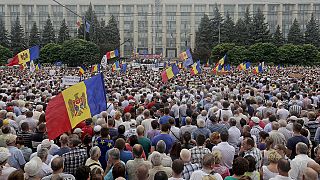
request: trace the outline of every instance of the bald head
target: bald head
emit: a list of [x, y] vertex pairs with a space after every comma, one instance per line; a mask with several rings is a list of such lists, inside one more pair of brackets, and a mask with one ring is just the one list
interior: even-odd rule
[[63, 168], [63, 158], [61, 157], [57, 157], [53, 159], [51, 163], [51, 170], [52, 168], [53, 172], [56, 172], [60, 170], [63, 170], [64, 166]]
[[144, 164], [143, 164], [139, 166], [136, 171], [136, 175], [137, 179], [142, 180], [147, 180], [149, 176], [148, 171], [149, 171], [148, 167]]
[[143, 153], [143, 149], [141, 145], [139, 144], [135, 144], [133, 147], [132, 151], [134, 158], [141, 158], [141, 157]]
[[180, 153], [180, 158], [183, 162], [184, 160], [184, 163], [190, 162], [191, 156], [191, 152], [187, 149], [182, 149]]

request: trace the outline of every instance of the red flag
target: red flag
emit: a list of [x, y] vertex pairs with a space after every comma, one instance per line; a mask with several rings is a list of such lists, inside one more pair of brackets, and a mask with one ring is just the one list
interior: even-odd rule
[[16, 57], [15, 55], [7, 65], [8, 66], [18, 65], [19, 63], [19, 59], [17, 54]]
[[161, 74], [162, 80], [162, 82], [166, 83], [168, 80], [167, 74], [165, 69], [164, 72], [163, 70]]

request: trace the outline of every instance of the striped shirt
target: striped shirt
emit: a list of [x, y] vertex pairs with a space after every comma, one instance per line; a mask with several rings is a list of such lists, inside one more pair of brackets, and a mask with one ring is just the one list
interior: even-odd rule
[[182, 177], [186, 180], [189, 180], [193, 172], [197, 170], [201, 169], [200, 166], [200, 164], [196, 163], [193, 164], [190, 162], [186, 163], [184, 163], [184, 168], [182, 173]]
[[31, 148], [32, 148], [32, 143], [31, 138], [33, 134], [34, 133], [28, 132], [19, 131], [18, 130], [17, 135], [18, 138], [22, 138], [23, 142], [24, 142], [24, 146]]
[[289, 111], [291, 115], [292, 115], [296, 113], [298, 115], [300, 115], [302, 110], [302, 107], [298, 105], [292, 105], [291, 107], [290, 105]]

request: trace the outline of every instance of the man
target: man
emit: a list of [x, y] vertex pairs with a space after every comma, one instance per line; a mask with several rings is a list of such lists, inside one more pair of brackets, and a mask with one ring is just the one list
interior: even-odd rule
[[273, 140], [273, 144], [275, 145], [279, 144], [286, 145], [286, 140], [283, 134], [278, 131], [278, 130], [280, 126], [278, 122], [272, 122], [272, 130], [273, 131], [269, 132], [269, 137]]
[[278, 119], [282, 120], [286, 120], [288, 117], [290, 113], [289, 112], [286, 108], [285, 110], [283, 103], [279, 102], [281, 103], [277, 103], [278, 105], [277, 104], [278, 108], [276, 114], [278, 118]]
[[227, 132], [228, 130], [227, 126], [224, 124], [218, 123], [218, 119], [215, 115], [211, 115], [213, 116], [210, 116], [206, 123], [207, 123], [207, 128], [212, 132], [210, 133], [217, 132], [221, 133], [223, 132]]
[[20, 126], [21, 128], [21, 124], [24, 122], [27, 122], [29, 125], [30, 131], [35, 132], [37, 125], [38, 121], [34, 119], [33, 118], [33, 113], [32, 111], [28, 111], [26, 114], [26, 119], [25, 119], [20, 122]]
[[164, 171], [167, 175], [169, 177], [173, 176], [172, 175], [172, 171], [171, 167], [163, 167], [161, 163], [162, 160], [161, 155], [159, 152], [156, 151], [151, 154], [153, 155], [150, 155], [151, 159], [151, 162], [153, 166], [153, 168], [149, 170], [149, 180], [154, 179], [156, 173], [160, 171]]
[[181, 127], [180, 129], [179, 136], [182, 137], [185, 132], [192, 132], [198, 128], [194, 125], [191, 125], [192, 121], [193, 120], [189, 117], [186, 117], [186, 125]]
[[235, 148], [235, 154], [238, 154], [239, 150], [238, 144], [239, 145], [240, 143], [240, 139], [239, 141], [241, 134], [240, 130], [236, 127], [236, 120], [232, 118], [230, 120], [230, 126], [231, 126], [228, 130], [228, 143]]
[[132, 123], [136, 124], [136, 121], [132, 119], [131, 120], [131, 115], [128, 111], [126, 114], [125, 112], [123, 124], [122, 122], [120, 125], [124, 125], [125, 127], [125, 131], [128, 131], [130, 128]]
[[179, 128], [175, 126], [175, 121], [172, 117], [170, 120], [169, 118], [169, 123], [171, 127], [170, 128], [170, 133], [169, 133], [174, 141], [180, 141], [180, 133], [179, 135], [180, 130]]
[[[136, 169], [137, 169], [135, 173], [136, 178], [134, 179], [132, 178], [134, 180], [148, 180], [149, 174], [149, 167], [148, 169], [147, 165], [143, 164], [141, 165], [139, 165], [138, 168], [133, 168]], [[127, 167], [126, 169], [127, 169], [127, 173], [129, 174], [128, 171]], [[128, 179], [131, 179], [130, 177], [130, 175]]]
[[42, 162], [41, 171], [40, 173], [42, 178], [43, 177], [46, 176], [52, 173], [52, 170], [50, 166], [45, 163], [47, 159], [48, 153], [48, 149], [44, 148], [42, 148], [37, 152], [37, 156], [41, 159]]
[[206, 139], [204, 135], [201, 134], [197, 136], [196, 142], [197, 146], [190, 149], [191, 155], [191, 162], [194, 163], [199, 163], [200, 165], [200, 169], [202, 166], [202, 160], [205, 154], [211, 153], [211, 151], [207, 148], [204, 145]]
[[[125, 140], [121, 138], [120, 138], [116, 140], [115, 145], [114, 147], [118, 149], [119, 149], [120, 153], [120, 160], [124, 162], [125, 164], [128, 160], [132, 160], [133, 158], [132, 153], [130, 151], [126, 151], [125, 148]], [[106, 159], [108, 160], [108, 155]]]
[[73, 175], [69, 174], [67, 174], [63, 173], [64, 167], [63, 158], [61, 157], [57, 157], [53, 159], [51, 163], [52, 174], [44, 177], [43, 176], [42, 180], [51, 180], [52, 178], [52, 176], [58, 176], [65, 180], [67, 179], [70, 180], [75, 180], [75, 177]]
[[7, 136], [6, 143], [8, 149], [11, 156], [9, 156], [8, 160], [8, 164], [12, 167], [17, 169], [18, 170], [23, 169], [23, 168], [26, 163], [26, 162], [23, 155], [22, 151], [16, 147], [16, 140], [17, 136], [11, 134]]
[[39, 120], [40, 115], [43, 113], [44, 113], [43, 110], [43, 105], [36, 105], [35, 111], [33, 111], [33, 119]]
[[201, 169], [199, 163], [191, 163], [191, 152], [187, 149], [182, 149], [180, 153], [180, 158], [184, 163], [184, 169], [182, 173], [182, 175], [185, 180], [189, 180], [193, 172], [197, 170]]
[[287, 143], [288, 139], [292, 137], [292, 132], [290, 131], [286, 128], [287, 124], [286, 120], [279, 120], [278, 122], [280, 126], [280, 129], [279, 127], [278, 132], [282, 133], [284, 136]]
[[31, 140], [33, 133], [29, 132], [29, 126], [28, 122], [23, 122], [21, 125], [21, 131], [19, 131], [17, 132], [17, 136], [18, 138], [22, 138], [23, 141], [25, 146], [31, 148], [32, 148], [32, 142]]
[[185, 180], [182, 177], [182, 173], [184, 169], [184, 164], [182, 160], [178, 159], [177, 159], [173, 161], [172, 166], [172, 177], [167, 180]]
[[244, 153], [243, 154], [243, 157], [250, 155], [254, 157], [256, 162], [256, 169], [259, 169], [261, 166], [262, 160], [262, 156], [261, 151], [257, 148], [255, 146], [254, 140], [251, 138], [245, 138], [243, 141], [242, 148], [241, 146], [240, 154]]
[[218, 145], [213, 147], [212, 149], [212, 153], [215, 150], [219, 150], [221, 152], [222, 158], [221, 162], [220, 164], [227, 167], [227, 168], [231, 170], [232, 169], [232, 165], [235, 154], [235, 148], [233, 146], [229, 145], [228, 140], [228, 133], [226, 132], [222, 132], [220, 135], [221, 141]]
[[207, 128], [205, 126], [205, 120], [201, 119], [197, 119], [197, 124], [198, 128], [196, 130], [192, 132], [192, 137], [193, 139], [197, 139], [197, 136], [200, 135], [204, 135], [206, 139], [209, 138], [211, 131]]
[[[278, 121], [277, 120], [275, 115], [270, 115], [268, 119], [269, 121], [268, 125], [267, 123], [265, 127], [264, 126], [264, 131], [268, 133], [272, 131], [272, 122]], [[268, 113], [269, 115], [269, 112]]]
[[150, 112], [147, 108], [146, 110], [144, 110], [143, 114], [144, 116], [144, 120], [142, 120], [141, 124], [144, 128], [144, 136], [147, 136], [147, 131], [152, 130], [151, 122], [155, 119], [150, 118]]
[[269, 179], [272, 180], [292, 180], [288, 173], [290, 169], [291, 169], [289, 160], [284, 159], [280, 159], [278, 162], [277, 167], [279, 174], [275, 176], [276, 177]]
[[[149, 169], [151, 169], [152, 164], [148, 161], [144, 161], [144, 160], [142, 157], [143, 149], [141, 145], [139, 144], [135, 144], [133, 147], [132, 151], [134, 158], [133, 160], [129, 160], [126, 164], [126, 170], [128, 175], [128, 179], [137, 180], [142, 180], [143, 174], [141, 174], [141, 172], [148, 174]], [[140, 173], [136, 173], [136, 170], [136, 169], [141, 167], [142, 166], [145, 168], [138, 169], [137, 172], [140, 172]]]
[[79, 147], [79, 146], [81, 143], [80, 139], [76, 138], [71, 138], [69, 142], [69, 146], [71, 149], [70, 151], [62, 155], [62, 156], [64, 160], [64, 172], [70, 174], [75, 175], [77, 167], [84, 166], [87, 159], [87, 152], [86, 150]]
[[218, 121], [223, 121], [223, 117], [227, 117], [227, 119], [230, 119], [233, 115], [232, 111], [229, 109], [230, 103], [228, 101], [224, 101], [222, 104], [223, 108], [218, 110], [217, 113]]
[[32, 144], [34, 144], [33, 147], [34, 151], [35, 149], [34, 150], [35, 146], [35, 145], [41, 143], [45, 138], [46, 140], [46, 127], [45, 123], [40, 123], [42, 124], [39, 124], [37, 129], [35, 133], [34, 132], [31, 138]]
[[250, 131], [250, 134], [256, 136], [257, 140], [257, 142], [260, 142], [259, 139], [260, 138], [259, 133], [264, 130], [260, 127], [259, 122], [260, 124], [260, 120], [259, 118], [254, 116], [254, 117], [251, 118], [251, 119], [254, 124]]
[[118, 136], [118, 131], [116, 127], [115, 129], [115, 124], [114, 120], [110, 118], [111, 119], [108, 119], [107, 123], [107, 127], [109, 131], [110, 139], [112, 139], [117, 136]]
[[308, 157], [308, 147], [305, 143], [301, 142], [298, 142], [296, 145], [296, 151], [297, 155], [295, 157], [291, 162], [291, 169], [289, 172], [290, 177], [293, 179], [302, 179], [304, 169], [307, 168], [308, 163], [310, 162], [314, 162], [314, 160]]
[[113, 176], [112, 172], [113, 170], [113, 166], [118, 163], [122, 163], [124, 165], [126, 164], [120, 160], [120, 153], [119, 149], [115, 148], [110, 149], [107, 153], [108, 155], [108, 160], [106, 169], [105, 171], [105, 175], [104, 179], [110, 180], [108, 179], [112, 180], [114, 179]]
[[201, 170], [197, 170], [191, 174], [190, 180], [200, 180], [204, 177], [207, 177], [207, 175], [209, 179], [211, 178], [215, 178], [217, 180], [223, 180], [220, 174], [216, 173], [213, 174], [213, 168], [215, 164], [214, 159], [214, 157], [210, 152], [203, 157], [203, 168]]
[[178, 127], [180, 125], [179, 116], [179, 107], [175, 99], [172, 99], [171, 104], [170, 102], [171, 108], [171, 112], [173, 112], [175, 123]]
[[149, 154], [151, 147], [151, 143], [150, 139], [149, 139], [144, 136], [144, 130], [145, 132], [144, 126], [140, 125], [137, 128], [138, 139], [138, 143], [142, 145], [144, 151], [147, 159]]
[[159, 121], [160, 125], [167, 124], [169, 123], [169, 119], [172, 118], [169, 114], [170, 113], [170, 109], [167, 107], [165, 107], [164, 110], [164, 115], [162, 117], [161, 116]]
[[[157, 143], [156, 150], [156, 151], [160, 153], [161, 155], [161, 164], [165, 167], [171, 167], [172, 165], [172, 161], [171, 157], [165, 154], [166, 146], [165, 142], [162, 140], [161, 140]], [[150, 158], [149, 159], [150, 161]]]
[[300, 134], [301, 128], [302, 130], [302, 125], [298, 123], [294, 123], [293, 126], [293, 137], [289, 138], [287, 144], [287, 149], [288, 147], [287, 153], [287, 157], [290, 157], [288, 158], [293, 159], [296, 155], [296, 146], [299, 142], [303, 142], [304, 143], [309, 147], [309, 140], [305, 137]]
[[8, 178], [8, 177], [12, 172], [16, 171], [16, 168], [11, 167], [7, 162], [9, 157], [12, 154], [10, 154], [8, 149], [3, 147], [0, 147], [0, 168], [1, 166], [0, 171], [0, 179], [3, 179], [4, 180]]
[[169, 153], [174, 142], [174, 141], [169, 134], [170, 125], [168, 124], [164, 124], [162, 125], [161, 126], [161, 134], [158, 135], [153, 138], [152, 143], [152, 148], [151, 152], [154, 151], [155, 148], [157, 143], [159, 142], [157, 141], [163, 140], [166, 144], [166, 149], [165, 153]]

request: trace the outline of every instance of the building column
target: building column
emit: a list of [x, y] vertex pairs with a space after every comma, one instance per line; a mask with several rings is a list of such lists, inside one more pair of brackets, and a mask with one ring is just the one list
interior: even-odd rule
[[167, 23], [166, 13], [165, 4], [163, 4], [162, 9], [162, 24], [163, 28], [162, 41], [163, 57], [167, 57], [166, 51], [167, 43], [166, 45], [167, 37], [167, 25], [166, 21]]
[[[209, 12], [209, 4], [206, 4], [206, 8], [205, 12], [209, 17], [210, 19]], [[221, 12], [220, 11], [220, 13], [221, 13]]]
[[181, 13], [180, 4], [177, 5], [176, 18], [176, 41], [177, 55], [179, 55], [181, 51], [185, 51], [181, 49]]
[[[299, 22], [298, 17], [298, 4], [294, 4], [293, 15], [293, 19], [291, 20], [297, 19]], [[301, 24], [301, 22], [298, 23]], [[292, 22], [293, 22], [293, 21], [292, 20]]]
[[[234, 22], [236, 23], [237, 22], [239, 18], [239, 13], [238, 15], [239, 11], [239, 6], [238, 5], [240, 4], [235, 4], [234, 17]], [[225, 12], [224, 5], [223, 6], [223, 12]]]
[[133, 47], [135, 52], [139, 52], [137, 51], [138, 49], [138, 14], [137, 5], [134, 5], [133, 20]]
[[[53, 14], [52, 9], [52, 5], [48, 5], [48, 11], [51, 21], [54, 21], [53, 20]], [[53, 23], [54, 22], [52, 22], [52, 23]]]
[[25, 13], [23, 9], [21, 3], [19, 6], [19, 13], [20, 11], [19, 16], [21, 26], [24, 28], [24, 33], [26, 33], [26, 21], [27, 17], [24, 15]]
[[196, 31], [195, 30], [195, 9], [194, 4], [192, 4], [191, 15], [191, 21], [190, 26], [191, 24], [191, 35], [192, 33], [191, 38], [191, 43], [190, 47], [193, 51], [194, 50], [195, 44], [195, 35]]
[[279, 24], [281, 31], [282, 29], [283, 15], [283, 4], [282, 3], [276, 8], [278, 8], [280, 9], [277, 9], [278, 15], [278, 21], [277, 19], [278, 22], [278, 26]]
[[120, 45], [121, 43], [120, 50], [120, 57], [123, 57], [124, 55], [124, 44], [122, 44], [124, 42], [125, 41], [124, 36], [124, 30], [123, 32], [124, 27], [124, 23], [123, 10], [123, 6], [124, 5], [120, 4], [120, 12], [119, 21], [120, 37]]
[[[153, 49], [153, 43], [154, 43], [156, 42], [153, 42], [154, 32], [153, 33], [154, 28], [152, 28], [153, 24], [153, 21], [155, 11], [152, 11], [152, 7], [150, 3], [148, 6], [148, 13], [149, 15], [147, 16], [147, 20], [148, 38], [147, 49], [148, 47], [148, 54], [152, 54], [156, 51], [151, 49]], [[150, 16], [151, 13], [153, 16]]]
[[268, 22], [268, 4], [265, 4], [264, 6], [264, 10], [262, 10], [264, 15], [265, 15], [265, 22]]

